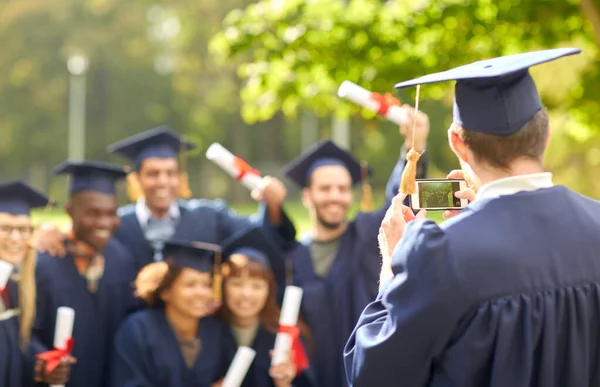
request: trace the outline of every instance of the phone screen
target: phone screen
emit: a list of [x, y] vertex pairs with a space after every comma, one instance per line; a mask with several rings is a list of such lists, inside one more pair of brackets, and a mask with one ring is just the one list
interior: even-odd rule
[[420, 208], [461, 208], [461, 200], [455, 197], [454, 193], [460, 190], [460, 182], [456, 181], [431, 181], [429, 182], [418, 182], [419, 193], [419, 204]]

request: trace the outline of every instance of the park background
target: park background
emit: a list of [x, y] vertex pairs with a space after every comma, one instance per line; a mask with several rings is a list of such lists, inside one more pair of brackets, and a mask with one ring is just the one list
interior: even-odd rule
[[[414, 90], [394, 92], [394, 83], [482, 59], [540, 49], [575, 46], [583, 49], [583, 54], [536, 67], [531, 71], [551, 115], [552, 139], [545, 162], [555, 181], [596, 199], [600, 198], [600, 133], [597, 122], [600, 109], [600, 75], [597, 63], [600, 40], [600, 3], [596, 0], [287, 0], [0, 0], [0, 179], [25, 178], [63, 205], [67, 194], [66, 178], [52, 176], [51, 167], [68, 158], [101, 160], [124, 164], [127, 160], [105, 153], [106, 144], [165, 123], [198, 144], [198, 150], [188, 153], [188, 168], [194, 197], [225, 198], [241, 213], [252, 213], [256, 207], [245, 190], [203, 156], [211, 142], [219, 142], [264, 173], [281, 177], [280, 168], [311, 144], [328, 136], [366, 161], [377, 171], [372, 180], [377, 205], [382, 203], [384, 187], [403, 142], [395, 126], [335, 96], [339, 84], [347, 79], [373, 91], [394, 93], [403, 103], [414, 104]], [[421, 108], [430, 116], [431, 132], [428, 147], [430, 176], [439, 178], [458, 165], [447, 146], [446, 130], [451, 120], [452, 82], [421, 87]], [[306, 229], [306, 212], [299, 203], [299, 190], [290, 183], [287, 207], [302, 229]], [[65, 225], [64, 213], [59, 209], [35, 215], [36, 222], [49, 219]], [[124, 186], [119, 187], [119, 202], [127, 203]]]

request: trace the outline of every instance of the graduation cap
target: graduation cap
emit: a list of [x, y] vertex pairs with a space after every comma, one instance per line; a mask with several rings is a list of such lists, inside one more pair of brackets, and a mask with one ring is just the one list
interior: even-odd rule
[[562, 57], [580, 53], [581, 49], [573, 48], [554, 49], [538, 51], [484, 60], [442, 72], [428, 75], [408, 81], [399, 83], [394, 87], [399, 88], [455, 80], [455, 96], [453, 110], [453, 120], [455, 124], [469, 130], [495, 135], [506, 136], [514, 133], [524, 126], [542, 106], [535, 84], [529, 72], [529, 67], [551, 61]]
[[[187, 198], [191, 198], [191, 191], [189, 185], [184, 156], [186, 151], [195, 149], [194, 145], [184, 140], [180, 134], [166, 126], [160, 126], [121, 140], [112, 144], [107, 147], [108, 153], [117, 153], [127, 158], [133, 163], [135, 170], [139, 170], [144, 160], [150, 158], [179, 159], [180, 163], [181, 176], [179, 194], [180, 197]], [[131, 200], [135, 201], [143, 195], [141, 188], [136, 180], [132, 177], [127, 179], [128, 194]]]
[[94, 191], [110, 195], [116, 195], [115, 185], [118, 180], [125, 177], [126, 173], [122, 167], [116, 165], [98, 161], [71, 161], [67, 160], [55, 167], [54, 174], [67, 174], [71, 175], [70, 195], [82, 191]]
[[173, 239], [165, 242], [163, 253], [167, 260], [171, 260], [177, 267], [194, 269], [200, 272], [209, 273], [213, 272], [213, 291], [215, 300], [220, 302], [221, 298], [221, 286], [222, 282], [221, 269], [221, 248], [217, 245], [202, 242], [186, 241]]
[[234, 255], [242, 255], [253, 261], [261, 264], [272, 270], [278, 289], [284, 289], [286, 284], [286, 268], [285, 259], [277, 248], [268, 240], [261, 228], [255, 227], [243, 233], [232, 237], [225, 241], [223, 251], [226, 260], [243, 267], [244, 262], [232, 262], [230, 258]]
[[0, 182], [0, 213], [7, 213], [13, 215], [29, 215], [32, 208], [40, 207], [44, 207], [52, 203], [48, 197], [41, 192], [32, 187], [22, 180], [10, 180], [12, 181]]

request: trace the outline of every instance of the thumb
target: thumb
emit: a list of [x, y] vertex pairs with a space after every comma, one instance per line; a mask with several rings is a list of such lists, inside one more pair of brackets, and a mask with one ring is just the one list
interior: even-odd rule
[[251, 191], [251, 196], [254, 200], [259, 201], [261, 201], [263, 198], [263, 196], [260, 190], [256, 189], [255, 189]]
[[420, 210], [417, 214], [415, 218], [418, 219], [422, 219], [426, 218], [427, 213], [425, 209], [421, 209], [423, 210]]

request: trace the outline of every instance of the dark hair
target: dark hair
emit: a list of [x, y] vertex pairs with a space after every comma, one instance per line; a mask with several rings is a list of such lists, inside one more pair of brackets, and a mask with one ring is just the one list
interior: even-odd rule
[[161, 293], [166, 290], [170, 289], [183, 270], [169, 261], [150, 263], [143, 267], [136, 278], [135, 283], [135, 295], [143, 300], [149, 307], [161, 307], [165, 304], [160, 297]]
[[542, 162], [543, 155], [546, 148], [547, 142], [549, 135], [549, 122], [547, 110], [542, 108], [521, 128], [516, 132], [507, 136], [503, 136], [488, 134], [461, 128], [457, 131], [460, 137], [465, 144], [474, 154], [476, 159], [493, 167], [509, 171], [511, 163], [518, 159], [522, 158]]
[[[243, 261], [243, 265], [238, 265], [232, 262], [228, 262], [229, 271], [226, 278], [239, 277], [245, 274], [251, 277], [263, 279], [267, 281], [269, 290], [266, 303], [260, 314], [260, 322], [262, 327], [269, 332], [273, 333], [277, 333], [279, 325], [279, 319], [281, 311], [276, 301], [277, 287], [273, 273], [269, 268], [262, 264], [251, 260]], [[227, 306], [226, 299], [226, 292], [223, 290], [223, 302], [221, 307], [217, 313], [217, 316], [228, 323], [231, 323], [233, 319], [233, 314]], [[311, 354], [314, 354], [314, 347], [309, 329], [304, 322], [299, 319], [298, 323], [298, 327], [302, 336], [307, 342]], [[223, 286], [224, 288], [226, 280], [224, 281]]]

